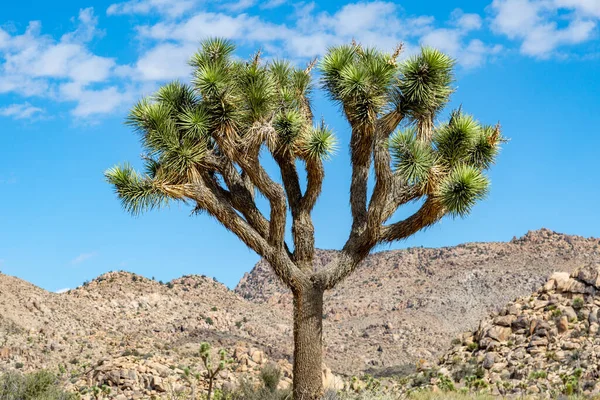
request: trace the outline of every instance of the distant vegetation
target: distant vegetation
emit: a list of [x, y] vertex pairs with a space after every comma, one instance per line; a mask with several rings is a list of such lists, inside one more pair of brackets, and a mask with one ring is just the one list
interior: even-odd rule
[[63, 391], [57, 378], [54, 374], [46, 371], [41, 371], [29, 374], [7, 373], [0, 376], [0, 400], [76, 400], [78, 396]]

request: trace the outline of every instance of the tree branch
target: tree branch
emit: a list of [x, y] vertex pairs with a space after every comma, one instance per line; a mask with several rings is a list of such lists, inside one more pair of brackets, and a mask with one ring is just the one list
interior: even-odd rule
[[350, 237], [336, 260], [316, 274], [313, 279], [321, 287], [326, 290], [332, 288], [354, 271], [359, 264], [378, 243], [397, 241], [408, 237], [424, 228], [432, 225], [441, 219], [444, 215], [444, 210], [437, 200], [432, 198], [428, 198], [419, 210], [411, 216], [404, 220], [393, 224], [382, 227], [381, 233], [374, 242], [370, 237]]
[[227, 157], [238, 164], [251, 182], [269, 201], [270, 205], [270, 224], [268, 241], [272, 245], [282, 249], [285, 248], [285, 231], [287, 207], [285, 193], [282, 187], [271, 179], [259, 162], [260, 143], [252, 148], [242, 152], [230, 139], [226, 139], [231, 135], [223, 134], [224, 135], [217, 134], [213, 136], [219, 147], [227, 149]]
[[240, 212], [252, 227], [266, 240], [268, 240], [269, 234], [269, 222], [258, 209], [255, 203], [253, 195], [248, 188], [247, 182], [244, 182], [244, 178], [240, 175], [231, 161], [226, 157], [216, 158], [215, 156], [212, 161], [214, 167], [221, 175], [229, 190], [228, 194], [233, 207]]
[[207, 210], [209, 214], [216, 218], [221, 224], [238, 236], [245, 244], [267, 260], [271, 265], [278, 277], [287, 285], [292, 288], [301, 288], [309, 278], [292, 263], [284, 249], [272, 246], [246, 221], [236, 212], [232, 203], [223, 193], [215, 181], [211, 177], [204, 176], [194, 184], [184, 184], [188, 197], [197, 202], [199, 208]]
[[404, 239], [410, 236], [424, 228], [428, 227], [439, 221], [445, 214], [444, 208], [438, 200], [432, 197], [428, 197], [419, 210], [411, 216], [404, 220], [383, 227], [380, 235], [378, 239], [378, 243], [388, 243]]
[[402, 114], [395, 110], [393, 110], [379, 119], [376, 124], [376, 133], [375, 142], [373, 147], [375, 173], [376, 181], [369, 205], [367, 219], [367, 228], [368, 234], [374, 236], [378, 235], [380, 226], [384, 222], [386, 205], [389, 203], [392, 190], [394, 186], [394, 179], [391, 164], [391, 158], [388, 143], [390, 135], [396, 128], [403, 118]]
[[305, 161], [307, 176], [307, 187], [305, 193], [300, 202], [300, 209], [310, 213], [313, 209], [321, 193], [323, 180], [325, 175], [322, 160], [318, 158], [316, 159], [309, 159]]
[[366, 126], [361, 129], [352, 127], [351, 146], [351, 158], [352, 170], [350, 194], [351, 213], [353, 218], [352, 231], [351, 235], [356, 235], [361, 233], [364, 229], [367, 217], [367, 186], [372, 156], [373, 138], [373, 130], [372, 126]]
[[385, 205], [382, 214], [382, 219], [381, 223], [385, 223], [399, 208], [401, 206], [417, 199], [421, 197], [423, 194], [419, 186], [409, 185], [399, 177], [396, 177], [393, 183], [389, 199]]

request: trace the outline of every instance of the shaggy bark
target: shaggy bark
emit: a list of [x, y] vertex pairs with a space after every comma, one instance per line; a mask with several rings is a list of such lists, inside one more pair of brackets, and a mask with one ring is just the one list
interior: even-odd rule
[[323, 304], [323, 289], [311, 285], [299, 291], [294, 292], [294, 355], [293, 378], [293, 400], [318, 400], [323, 393], [322, 376], [322, 326]]

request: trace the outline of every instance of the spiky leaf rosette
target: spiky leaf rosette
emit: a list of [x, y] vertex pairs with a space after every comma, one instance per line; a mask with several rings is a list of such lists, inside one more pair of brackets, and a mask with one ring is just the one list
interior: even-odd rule
[[323, 122], [319, 126], [306, 133], [300, 140], [298, 147], [297, 153], [301, 158], [305, 160], [328, 159], [337, 150], [337, 139], [331, 129]]
[[396, 85], [395, 100], [401, 110], [406, 114], [417, 120], [425, 118], [431, 118], [446, 105], [453, 91], [451, 85], [453, 81], [453, 69], [455, 62], [452, 58], [438, 50], [428, 47], [423, 47], [420, 53], [409, 58], [400, 65], [400, 75]]
[[321, 63], [321, 70], [323, 77], [323, 85], [332, 99], [342, 103], [347, 117], [353, 122], [366, 124], [373, 122], [375, 117], [379, 114], [390, 101], [389, 95], [395, 78], [398, 72], [398, 68], [395, 62], [395, 56], [387, 54], [371, 48], [364, 49], [359, 45], [354, 44], [330, 48]]
[[403, 131], [399, 131], [391, 137], [390, 144], [390, 148], [394, 163], [395, 169], [397, 174], [404, 178], [404, 180], [410, 184], [418, 184], [422, 185], [426, 184], [430, 171], [434, 164], [436, 159], [436, 155], [430, 144], [426, 142], [417, 140], [415, 128], [411, 128]]
[[422, 193], [439, 198], [447, 213], [456, 216], [466, 216], [476, 202], [484, 197], [488, 190], [489, 182], [483, 173], [494, 163], [499, 150], [500, 143], [504, 141], [500, 133], [499, 127], [483, 126], [471, 116], [458, 110], [452, 112], [449, 122], [442, 124], [437, 127], [432, 141], [419, 139], [415, 127], [393, 133], [389, 144], [396, 175], [409, 184], [418, 187]]
[[480, 170], [475, 167], [467, 165], [460, 165], [452, 170], [452, 172], [440, 183], [438, 195], [447, 211], [450, 215], [464, 217], [469, 213], [476, 202], [484, 198], [488, 191], [489, 185], [489, 181]]
[[126, 165], [113, 167], [105, 172], [105, 176], [109, 183], [113, 185], [118, 196], [121, 200], [122, 205], [124, 209], [134, 215], [138, 215], [143, 212], [166, 205], [168, 202], [168, 197], [158, 189], [151, 178], [147, 176], [142, 176], [135, 172], [129, 164], [124, 164]]

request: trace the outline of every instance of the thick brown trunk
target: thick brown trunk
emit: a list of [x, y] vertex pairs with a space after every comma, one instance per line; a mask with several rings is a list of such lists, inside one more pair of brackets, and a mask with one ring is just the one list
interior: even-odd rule
[[323, 304], [323, 290], [311, 287], [307, 287], [298, 293], [294, 293], [294, 345], [293, 388], [293, 400], [317, 400], [323, 395], [322, 372], [322, 326]]

